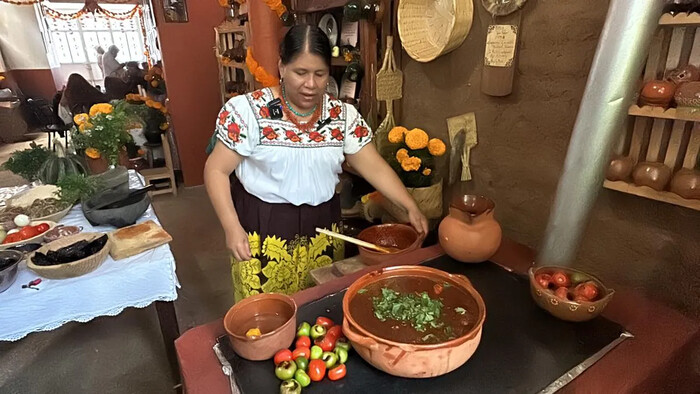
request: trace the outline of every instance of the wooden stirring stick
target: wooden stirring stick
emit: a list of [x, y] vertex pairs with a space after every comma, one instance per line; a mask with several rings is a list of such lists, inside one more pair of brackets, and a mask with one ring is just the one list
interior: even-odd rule
[[370, 249], [378, 251], [384, 253], [392, 253], [396, 252], [387, 248], [381, 247], [374, 244], [335, 232], [319, 228], [315, 228], [317, 232], [323, 234], [333, 237]]

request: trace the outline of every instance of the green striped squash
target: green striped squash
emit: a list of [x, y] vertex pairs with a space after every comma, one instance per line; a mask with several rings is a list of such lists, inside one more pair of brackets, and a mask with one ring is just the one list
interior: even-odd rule
[[57, 142], [56, 145], [56, 153], [48, 158], [41, 167], [38, 174], [38, 178], [45, 184], [55, 184], [66, 175], [71, 174], [87, 174], [88, 172], [84, 163], [81, 158], [76, 155], [70, 154], [66, 154], [63, 146]]

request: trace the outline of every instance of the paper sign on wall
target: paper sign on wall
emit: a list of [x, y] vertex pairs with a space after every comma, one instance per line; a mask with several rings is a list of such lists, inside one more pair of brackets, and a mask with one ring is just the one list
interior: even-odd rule
[[485, 65], [495, 67], [509, 67], [513, 65], [514, 58], [517, 39], [517, 33], [518, 27], [514, 25], [491, 25], [488, 27], [484, 60]]

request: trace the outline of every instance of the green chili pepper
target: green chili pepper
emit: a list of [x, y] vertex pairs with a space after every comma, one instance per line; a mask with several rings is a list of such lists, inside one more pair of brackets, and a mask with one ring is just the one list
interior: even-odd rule
[[311, 329], [310, 334], [311, 339], [316, 339], [325, 335], [326, 333], [326, 328], [322, 326], [318, 325], [314, 325]]
[[348, 351], [340, 347], [336, 347], [335, 352], [336, 355], [338, 359], [338, 363], [341, 364], [345, 364], [348, 358]]
[[281, 383], [280, 388], [280, 394], [299, 394], [302, 392], [302, 388], [301, 384], [297, 381], [293, 379], [288, 379]]
[[321, 359], [323, 352], [322, 348], [319, 346], [315, 345], [311, 347], [310, 352], [310, 359], [313, 360], [317, 359]]
[[344, 338], [341, 338], [336, 341], [335, 346], [336, 349], [341, 348], [342, 348], [348, 352], [350, 351], [351, 347], [350, 343]]
[[310, 385], [311, 381], [310, 377], [309, 376], [304, 370], [298, 369], [295, 373], [294, 380], [296, 380], [302, 387], [306, 387]]
[[297, 366], [294, 361], [284, 361], [277, 366], [275, 370], [275, 375], [281, 380], [285, 380], [292, 379], [297, 369]]
[[307, 358], [303, 357], [299, 357], [295, 360], [294, 360], [297, 366], [297, 369], [300, 370], [306, 371], [308, 367], [309, 360]]
[[324, 352], [321, 358], [321, 359], [325, 364], [327, 369], [331, 368], [335, 365], [338, 360], [338, 356], [335, 354], [331, 352]]
[[297, 330], [297, 337], [305, 336], [309, 336], [310, 334], [311, 327], [309, 323], [307, 322], [302, 322], [299, 326]]

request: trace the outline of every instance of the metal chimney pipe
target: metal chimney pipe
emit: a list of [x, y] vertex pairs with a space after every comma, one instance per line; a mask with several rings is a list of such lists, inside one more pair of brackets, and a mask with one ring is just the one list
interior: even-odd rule
[[558, 184], [556, 198], [549, 219], [543, 243], [536, 263], [542, 265], [569, 265], [573, 263], [592, 208], [600, 190], [609, 160], [610, 150], [622, 128], [633, 91], [647, 56], [649, 44], [657, 28], [665, 0], [636, 0], [632, 6], [628, 0], [611, 0], [606, 19], [597, 47], [565, 160], [563, 173]]

